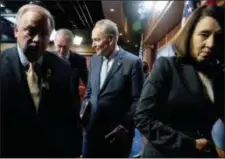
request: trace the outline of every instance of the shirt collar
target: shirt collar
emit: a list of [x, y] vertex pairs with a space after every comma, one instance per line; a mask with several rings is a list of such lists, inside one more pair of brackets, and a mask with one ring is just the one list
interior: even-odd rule
[[[29, 62], [27, 58], [22, 51], [18, 44], [17, 45], [17, 51], [19, 55], [20, 61], [25, 68], [27, 65], [29, 65]], [[41, 65], [43, 61], [43, 56], [40, 56], [38, 60], [35, 62]]]
[[59, 56], [60, 57], [64, 59], [68, 60], [70, 55], [70, 52], [68, 52], [67, 54], [66, 52], [65, 58], [64, 58], [58, 54]]

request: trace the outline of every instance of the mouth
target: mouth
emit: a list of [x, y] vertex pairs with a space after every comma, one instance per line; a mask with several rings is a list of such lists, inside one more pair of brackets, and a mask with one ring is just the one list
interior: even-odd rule
[[212, 55], [212, 51], [204, 51], [202, 52], [198, 55], [205, 57], [211, 56]]
[[28, 46], [25, 51], [24, 53], [28, 59], [28, 60], [32, 62], [33, 61], [37, 60], [40, 55], [39, 50], [40, 49], [36, 46]]
[[100, 50], [99, 49], [95, 49], [95, 51], [98, 55], [100, 52]]

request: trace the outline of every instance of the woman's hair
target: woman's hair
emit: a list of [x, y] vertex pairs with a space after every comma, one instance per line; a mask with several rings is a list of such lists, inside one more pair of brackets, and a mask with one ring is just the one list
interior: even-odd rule
[[[190, 43], [192, 35], [197, 23], [202, 19], [207, 16], [213, 17], [213, 18], [217, 20], [222, 29], [222, 37], [224, 37], [224, 7], [212, 6], [201, 6], [192, 12], [192, 13], [187, 19], [184, 25], [175, 36], [171, 41], [171, 44], [175, 46], [174, 47], [176, 52], [176, 56], [179, 57], [185, 57], [189, 56], [190, 52]], [[224, 53], [221, 49], [221, 53], [224, 54]]]
[[149, 67], [147, 62], [146, 61], [142, 61], [143, 63], [143, 69], [144, 73], [148, 73], [149, 71]]

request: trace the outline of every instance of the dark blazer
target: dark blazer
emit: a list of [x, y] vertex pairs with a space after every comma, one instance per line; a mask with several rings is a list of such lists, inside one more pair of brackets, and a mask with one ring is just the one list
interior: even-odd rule
[[[84, 157], [128, 157], [128, 152], [124, 152], [127, 147], [131, 147], [132, 138], [134, 133], [133, 114], [136, 108], [136, 105], [140, 95], [142, 88], [144, 77], [142, 68], [141, 61], [138, 57], [120, 48], [119, 52], [114, 56], [115, 60], [109, 72], [101, 89], [99, 88], [100, 84], [100, 74], [102, 61], [102, 57], [94, 55], [91, 58], [89, 77], [87, 91], [84, 99], [90, 99], [92, 105], [90, 115], [90, 119], [88, 124], [85, 128], [86, 134], [85, 138], [85, 142], [84, 149], [85, 147]], [[114, 143], [117, 143], [115, 147], [111, 146], [109, 142], [104, 139], [105, 135], [110, 132], [120, 124], [124, 126], [129, 132], [127, 136], [126, 142], [122, 142], [121, 138], [116, 138]]]
[[213, 104], [204, 93], [202, 85], [195, 68], [189, 61], [181, 58], [173, 57], [160, 57], [155, 63], [152, 70], [143, 87], [142, 92], [134, 118], [136, 126], [140, 131], [150, 142], [147, 145], [143, 157], [195, 157], [215, 157], [215, 152], [213, 147], [209, 153], [205, 151], [199, 152], [195, 149], [195, 139], [204, 138], [211, 140], [211, 136], [210, 133], [213, 125], [218, 117], [222, 116], [224, 101], [224, 75], [221, 68], [218, 65], [218, 69], [215, 68], [214, 73], [213, 91], [215, 96], [215, 103]]
[[[76, 107], [77, 101], [74, 101], [72, 96], [73, 92], [71, 84], [70, 72], [71, 70], [66, 62], [55, 55], [46, 51], [43, 55], [43, 61], [37, 73], [42, 82], [41, 83], [41, 99], [38, 112], [36, 110], [32, 100], [26, 80], [24, 68], [21, 63], [16, 48], [11, 48], [6, 50], [2, 53], [0, 61], [1, 97], [1, 157], [47, 157], [79, 157], [81, 150], [81, 130], [79, 122], [78, 112], [76, 112]], [[49, 84], [49, 88], [44, 87], [43, 83]]]
[[82, 56], [76, 53], [72, 52], [70, 52], [69, 57], [69, 59], [68, 59], [71, 65], [72, 69], [76, 69], [78, 73], [79, 78], [80, 78], [85, 85], [87, 85], [88, 77], [88, 71], [86, 63], [86, 61], [85, 57]]
[[88, 70], [87, 68], [86, 61], [85, 57], [82, 56], [76, 53], [72, 52], [69, 53], [69, 58], [68, 60], [70, 64], [72, 71], [72, 79], [75, 92], [74, 98], [75, 97], [79, 102], [79, 106], [78, 110], [80, 110], [80, 95], [79, 90], [80, 80], [85, 84], [83, 85], [87, 86], [88, 74]]

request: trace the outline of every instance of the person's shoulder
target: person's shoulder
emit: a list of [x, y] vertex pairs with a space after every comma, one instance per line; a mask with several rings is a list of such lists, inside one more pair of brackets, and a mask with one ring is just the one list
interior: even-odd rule
[[16, 53], [17, 53], [17, 48], [15, 47], [12, 47], [8, 48], [2, 51], [1, 54], [2, 59], [4, 56], [4, 58], [12, 55]]
[[92, 61], [96, 59], [101, 58], [101, 57], [96, 54], [95, 54], [91, 56], [90, 60]]
[[172, 56], [164, 57], [166, 56], [162, 56], [158, 58], [157, 58], [154, 63], [154, 65], [162, 65], [167, 66], [172, 65], [173, 66], [174, 65], [179, 61], [177, 57], [176, 56]]
[[120, 52], [124, 59], [132, 61], [137, 61], [141, 59], [136, 55], [135, 55], [132, 53], [123, 49], [122, 48]]
[[167, 62], [172, 63], [173, 63], [179, 60], [176, 56], [162, 56], [158, 58], [157, 57], [156, 62], [163, 63]]
[[72, 60], [77, 60], [75, 61], [81, 62], [82, 60], [82, 62], [86, 60], [87, 59], [83, 56], [75, 52], [70, 52], [70, 56]]
[[70, 52], [70, 56], [78, 59], [84, 59], [86, 58], [78, 53], [74, 52]]
[[47, 51], [44, 53], [44, 59], [45, 63], [49, 63], [48, 64], [56, 67], [57, 65], [57, 67], [66, 68], [70, 68], [70, 66], [68, 62], [61, 58], [57, 55], [54, 53]]
[[142, 60], [136, 55], [130, 52], [123, 49], [121, 49], [119, 53], [120, 55], [118, 56], [122, 57], [121, 60], [122, 58], [122, 63], [123, 63], [125, 67], [135, 68], [140, 67], [142, 67]]

